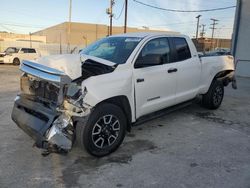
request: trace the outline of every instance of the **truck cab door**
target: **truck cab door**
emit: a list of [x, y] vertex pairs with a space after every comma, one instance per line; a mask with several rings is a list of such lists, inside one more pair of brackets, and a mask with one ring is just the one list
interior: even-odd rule
[[135, 94], [136, 114], [137, 119], [142, 116], [150, 113], [167, 107], [175, 104], [175, 100], [176, 80], [177, 76], [174, 63], [171, 63], [171, 52], [168, 40], [165, 36], [164, 38], [157, 38], [153, 39], [146, 43], [140, 52], [134, 65], [133, 75], [134, 75]]
[[176, 68], [178, 69], [177, 76], [176, 97], [176, 102], [179, 103], [192, 99], [196, 96], [199, 89], [200, 78], [201, 74], [201, 64], [199, 58], [197, 54], [192, 54], [191, 51], [193, 52], [196, 51], [190, 40], [187, 40], [183, 37], [173, 37], [170, 39], [173, 45], [175, 55], [176, 63]]

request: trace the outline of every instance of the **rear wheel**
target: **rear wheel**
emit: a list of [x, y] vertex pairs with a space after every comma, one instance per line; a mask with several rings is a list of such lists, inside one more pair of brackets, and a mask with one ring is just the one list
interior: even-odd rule
[[204, 106], [209, 109], [216, 109], [221, 105], [224, 95], [224, 87], [222, 82], [217, 80], [214, 80], [211, 85], [208, 91], [205, 95], [203, 95], [202, 101]]
[[115, 151], [119, 147], [123, 140], [125, 136], [126, 128], [126, 118], [122, 110], [118, 106], [111, 104], [105, 103], [98, 106], [94, 110], [90, 115], [85, 125], [79, 122], [76, 129], [77, 139], [78, 143], [80, 143], [81, 147], [85, 147], [86, 150], [91, 154], [95, 156], [100, 157], [107, 155]]
[[13, 61], [13, 64], [16, 65], [20, 65], [20, 60], [17, 58], [16, 57]]

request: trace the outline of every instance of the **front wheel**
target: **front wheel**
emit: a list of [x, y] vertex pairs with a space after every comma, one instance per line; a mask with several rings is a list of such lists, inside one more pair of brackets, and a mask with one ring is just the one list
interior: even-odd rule
[[217, 109], [221, 105], [224, 95], [224, 87], [222, 82], [217, 80], [214, 80], [211, 85], [207, 93], [203, 95], [202, 102], [205, 107], [209, 109]]
[[17, 58], [16, 57], [13, 61], [13, 64], [16, 65], [20, 65], [20, 60]]
[[77, 140], [80, 145], [86, 149], [89, 153], [95, 156], [100, 157], [107, 155], [115, 151], [119, 147], [123, 140], [125, 136], [126, 128], [127, 124], [126, 122], [126, 118], [122, 110], [118, 106], [111, 104], [105, 103], [96, 107], [89, 117], [85, 125], [82, 123], [78, 122], [76, 129]]

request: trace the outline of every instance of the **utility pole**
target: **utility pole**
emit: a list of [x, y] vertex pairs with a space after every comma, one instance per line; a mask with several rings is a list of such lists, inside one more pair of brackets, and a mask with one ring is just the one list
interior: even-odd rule
[[197, 23], [196, 36], [196, 41], [198, 39], [198, 35], [199, 27], [199, 23], [200, 17], [203, 15], [199, 15], [195, 18], [197, 18]]
[[87, 46], [87, 39], [83, 34], [83, 38], [85, 42], [85, 47], [84, 48], [88, 47]]
[[60, 44], [59, 48], [60, 54], [62, 54], [62, 50], [61, 37], [61, 31], [60, 33]]
[[205, 26], [207, 25], [203, 24], [202, 25], [202, 29], [200, 34], [201, 38], [204, 38], [205, 34]]
[[31, 32], [29, 32], [30, 44], [30, 48], [32, 48], [32, 47], [31, 34]]
[[125, 0], [125, 16], [124, 20], [125, 18], [124, 23], [124, 33], [128, 32], [127, 31], [127, 12], [128, 0]]
[[200, 33], [200, 36], [202, 40], [202, 44], [201, 42], [202, 46], [202, 51], [205, 52], [205, 42], [204, 38], [205, 34], [205, 26], [207, 25], [203, 24], [202, 25], [202, 29]]
[[209, 28], [212, 29], [212, 35], [211, 39], [210, 50], [214, 49], [213, 48], [213, 44], [214, 32], [215, 28], [216, 30], [215, 25], [217, 25], [219, 20], [211, 18], [213, 19], [210, 19], [214, 22], [211, 24], [213, 26]]
[[112, 35], [112, 22], [113, 14], [113, 10], [112, 10], [115, 3], [115, 1], [114, 0], [110, 0], [110, 6], [107, 10], [106, 8], [106, 13], [109, 15], [110, 19], [109, 34], [110, 35]]
[[68, 52], [70, 52], [70, 45], [71, 31], [71, 19], [72, 5], [72, 0], [69, 0], [69, 14], [68, 29], [68, 35], [67, 39], [68, 45]]

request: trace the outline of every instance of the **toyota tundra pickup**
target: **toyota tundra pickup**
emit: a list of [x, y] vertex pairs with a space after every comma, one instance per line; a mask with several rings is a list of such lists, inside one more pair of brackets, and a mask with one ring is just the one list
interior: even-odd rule
[[16, 97], [12, 113], [12, 119], [16, 124], [35, 140], [35, 145], [48, 151], [69, 152], [76, 137], [77, 142], [91, 154], [98, 157], [105, 156], [116, 150], [121, 144], [127, 131], [130, 131], [132, 125], [149, 116], [165, 109], [173, 108], [202, 95], [202, 104], [209, 109], [216, 109], [221, 105], [224, 94], [224, 89], [230, 82], [235, 83], [234, 74], [234, 61], [232, 56], [217, 56], [199, 57], [195, 47], [190, 38], [184, 35], [176, 34], [150, 33], [130, 33], [128, 34], [116, 35], [104, 38], [83, 49], [80, 54], [73, 54], [42, 57], [34, 62], [28, 61], [23, 61], [20, 66], [22, 72], [20, 93]]

